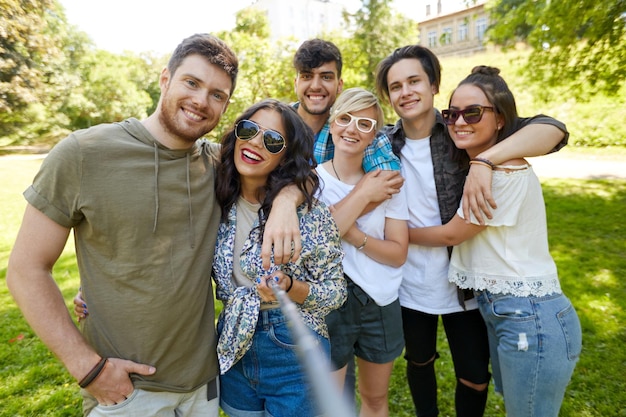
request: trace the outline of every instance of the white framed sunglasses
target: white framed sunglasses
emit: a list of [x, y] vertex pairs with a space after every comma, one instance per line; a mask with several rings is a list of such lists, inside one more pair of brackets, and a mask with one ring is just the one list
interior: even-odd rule
[[337, 116], [334, 121], [338, 126], [346, 127], [350, 125], [354, 120], [358, 130], [363, 133], [368, 133], [372, 131], [376, 126], [377, 122], [375, 119], [364, 117], [358, 117], [354, 116], [349, 113], [344, 113]]

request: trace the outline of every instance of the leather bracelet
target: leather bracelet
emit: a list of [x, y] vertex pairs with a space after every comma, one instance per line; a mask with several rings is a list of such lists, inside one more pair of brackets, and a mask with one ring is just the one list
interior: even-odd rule
[[492, 170], [494, 169], [492, 167], [486, 163], [479, 161], [471, 161], [469, 162], [470, 166], [473, 165], [479, 165], [484, 166]]
[[484, 165], [490, 167], [492, 170], [495, 169], [495, 164], [489, 160], [484, 158], [473, 158], [470, 160], [470, 164], [472, 164], [472, 163]]
[[362, 244], [356, 249], [360, 251], [363, 250], [367, 243], [368, 237], [368, 236], [366, 233], [363, 241]]
[[80, 380], [78, 384], [81, 388], [85, 388], [91, 384], [100, 374], [103, 370], [109, 358], [102, 358], [87, 374], [84, 378]]
[[288, 292], [292, 289], [293, 283], [293, 278], [291, 276], [287, 275], [290, 279], [290, 283], [287, 289], [286, 288], [286, 292]]

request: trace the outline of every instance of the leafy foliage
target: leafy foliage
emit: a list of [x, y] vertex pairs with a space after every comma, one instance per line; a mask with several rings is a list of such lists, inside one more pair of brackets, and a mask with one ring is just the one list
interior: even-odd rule
[[0, 8], [3, 12], [1, 17], [0, 48], [0, 108], [3, 112], [9, 112], [14, 108], [20, 108], [37, 99], [32, 93], [43, 83], [43, 79], [50, 69], [45, 65], [51, 61], [52, 55], [47, 51], [51, 50], [58, 52], [54, 38], [47, 33], [46, 9], [52, 5], [52, 0], [46, 0], [38, 2], [11, 0], [0, 0]]
[[[622, 86], [620, 91], [615, 94], [598, 93], [583, 100], [579, 100], [565, 87], [553, 87], [547, 88], [543, 85], [530, 83], [523, 74], [529, 71], [528, 58], [529, 50], [521, 48], [505, 52], [492, 50], [466, 57], [457, 57], [453, 56], [441, 58], [442, 74], [441, 93], [435, 97], [436, 108], [447, 108], [451, 90], [477, 65], [487, 65], [498, 67], [515, 96], [519, 113], [523, 116], [529, 116], [541, 113], [551, 116], [565, 123], [570, 133], [569, 145], [580, 147], [619, 147], [626, 150], [626, 124], [615, 122], [626, 118], [626, 85]], [[546, 94], [551, 94], [554, 99], [544, 100]]]
[[532, 1], [522, 0], [497, 0], [489, 5], [493, 25], [488, 32], [491, 41], [506, 48], [511, 48], [521, 41], [530, 45], [533, 51], [528, 60], [528, 67], [534, 70], [525, 72], [526, 77], [536, 84], [555, 86], [565, 86], [581, 100], [598, 93], [616, 94], [624, 84], [626, 79], [626, 0], [610, 0], [602, 2], [591, 0], [565, 0], [561, 1], [543, 0]]
[[155, 106], [159, 93], [156, 75], [161, 68], [154, 69], [154, 65], [163, 65], [163, 60], [155, 57], [128, 54], [119, 56], [103, 51], [94, 50], [92, 43], [85, 33], [68, 24], [62, 7], [55, 1], [0, 0], [0, 107], [0, 146], [18, 145], [52, 145], [73, 130], [104, 122], [116, 121], [128, 117], [145, 117]]
[[[20, 131], [27, 140], [48, 131], [50, 126], [46, 126], [46, 119], [51, 115], [50, 108], [54, 111], [55, 86], [60, 82], [66, 61], [62, 48], [67, 45], [63, 31], [68, 27], [64, 15], [52, 12], [57, 5], [51, 0], [38, 1], [0, 0], [0, 59], [0, 138], [10, 136]], [[60, 120], [53, 116], [51, 120]]]
[[270, 38], [269, 22], [265, 13], [259, 10], [252, 8], [240, 11], [236, 16], [236, 26], [234, 30], [221, 32], [216, 34], [233, 48], [239, 59], [239, 74], [236, 89], [228, 110], [217, 129], [208, 135], [212, 138], [219, 138], [225, 130], [231, 126], [238, 115], [253, 103], [266, 98], [275, 98], [287, 102], [294, 99], [293, 90], [293, 76], [294, 72], [291, 61], [297, 47], [296, 41], [292, 39], [282, 39], [275, 42]]
[[360, 79], [355, 79], [355, 86], [360, 86], [372, 90], [374, 89], [375, 70], [378, 63], [392, 51], [398, 47], [410, 44], [417, 43], [418, 39], [417, 23], [391, 10], [391, 0], [362, 0], [362, 6], [352, 15], [346, 15], [350, 28], [353, 28], [353, 35], [343, 40], [342, 47], [345, 62], [349, 63], [349, 67], [360, 75]]
[[[350, 37], [339, 34], [329, 34], [325, 37], [334, 41], [342, 52], [344, 63], [343, 77], [344, 81], [344, 88], [361, 87], [375, 92], [375, 71], [378, 63], [397, 47], [417, 43], [419, 31], [415, 22], [393, 11], [390, 6], [391, 0], [362, 0], [362, 6], [353, 14], [346, 13], [344, 17], [347, 27], [353, 33]], [[396, 116], [392, 109], [387, 103], [383, 102], [383, 108], [387, 120], [393, 120]]]
[[[84, 128], [97, 124], [123, 120], [131, 115], [138, 118], [144, 118], [148, 115], [147, 110], [152, 106], [153, 100], [145, 88], [153, 81], [147, 79], [147, 74], [154, 72], [145, 61], [133, 55], [117, 55], [101, 50], [87, 52], [79, 62], [79, 69], [82, 82], [68, 92], [63, 102], [62, 110], [71, 121], [71, 128], [76, 129]], [[151, 76], [156, 81], [157, 77]]]
[[[143, 118], [155, 109], [160, 93], [158, 75], [169, 57], [127, 52], [119, 55], [96, 49], [86, 34], [69, 25], [57, 0], [34, 2], [23, 0], [0, 0], [0, 149], [12, 145], [36, 145], [49, 147], [73, 130], [129, 117]], [[505, 50], [459, 58], [443, 57], [443, 84], [460, 80], [449, 76], [457, 67], [463, 76], [475, 65], [488, 63], [500, 67], [509, 82], [520, 86], [516, 96], [530, 104], [519, 108], [523, 115], [546, 113], [566, 123], [571, 133], [570, 144], [586, 146], [626, 146], [626, 125], [606, 122], [624, 119], [626, 108], [624, 20], [619, 17], [626, 0], [611, 0], [607, 3], [574, 2], [501, 0], [494, 3], [493, 9], [497, 24], [491, 30], [491, 39], [505, 46]], [[208, 136], [216, 141], [246, 106], [263, 98], [272, 97], [288, 102], [296, 100], [293, 87], [294, 73], [292, 58], [299, 44], [295, 39], [271, 39], [267, 16], [259, 10], [249, 8], [238, 12], [235, 29], [216, 34], [230, 45], [240, 58], [240, 74], [234, 96], [222, 122]], [[343, 79], [346, 88], [357, 86], [373, 90], [375, 68], [379, 61], [397, 47], [417, 42], [418, 34], [416, 23], [392, 11], [389, 0], [362, 0], [360, 9], [344, 15], [345, 24], [341, 31], [319, 34], [323, 38], [333, 41], [341, 49], [344, 60]], [[386, 121], [393, 122], [397, 117], [385, 102]], [[517, 41], [527, 39], [532, 47], [520, 48]], [[537, 31], [548, 21], [550, 30]], [[549, 41], [550, 49], [535, 47]], [[466, 0], [469, 6], [476, 0]]]

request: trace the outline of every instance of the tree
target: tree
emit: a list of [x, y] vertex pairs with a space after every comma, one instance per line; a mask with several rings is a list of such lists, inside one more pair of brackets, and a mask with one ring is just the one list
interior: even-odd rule
[[53, 37], [44, 35], [46, 24], [45, 12], [53, 5], [52, 0], [46, 0], [38, 2], [11, 0], [0, 0], [0, 9], [3, 13], [0, 17], [0, 111], [9, 112], [17, 108], [22, 108], [37, 99], [33, 91], [43, 83], [42, 76], [45, 71], [43, 65], [49, 49], [56, 50]]
[[33, 136], [39, 133], [46, 123], [45, 101], [51, 91], [49, 83], [64, 58], [59, 37], [55, 30], [56, 20], [64, 18], [53, 13], [57, 4], [51, 0], [45, 0], [36, 2], [23, 0], [0, 0], [0, 54], [0, 138], [6, 138], [2, 141], [10, 143], [16, 139], [11, 137], [25, 127]]
[[297, 45], [293, 39], [281, 39], [273, 42], [270, 37], [269, 22], [267, 16], [263, 11], [253, 8], [246, 8], [237, 13], [235, 30], [217, 33], [216, 36], [222, 39], [232, 48], [239, 58], [239, 74], [236, 89], [227, 113], [223, 116], [223, 120], [214, 131], [209, 134], [210, 138], [217, 140], [221, 135], [232, 123], [236, 117], [252, 104], [266, 98], [274, 98], [284, 101], [290, 101], [293, 90], [293, 69], [291, 63]]
[[[542, 86], [568, 86], [568, 91], [583, 99], [597, 93], [617, 94], [626, 81], [626, 0], [609, 0], [602, 2], [591, 0], [563, 0], [559, 1], [543, 0], [497, 0], [488, 7], [493, 24], [488, 31], [489, 39], [498, 45], [508, 48], [514, 47], [517, 42], [524, 41], [532, 48], [527, 67], [533, 69], [524, 73], [528, 79]], [[544, 88], [544, 92], [551, 91]]]
[[[410, 44], [417, 44], [419, 35], [416, 22], [393, 11], [390, 6], [392, 0], [362, 0], [362, 7], [353, 14], [345, 13], [345, 18], [349, 28], [354, 28], [351, 36], [338, 39], [336, 43], [341, 49], [344, 62], [349, 64], [345, 65], [344, 78], [347, 86], [360, 87], [373, 91], [375, 87], [375, 71], [379, 62], [397, 48]], [[386, 116], [390, 119], [395, 117], [394, 112], [384, 104]]]
[[73, 130], [90, 127], [97, 124], [118, 121], [131, 117], [142, 119], [148, 116], [148, 110], [152, 108], [154, 102], [146, 89], [152, 82], [157, 82], [160, 69], [153, 69], [141, 58], [129, 52], [119, 55], [102, 50], [91, 51], [80, 61], [78, 70], [81, 76], [81, 83], [69, 92], [63, 101], [64, 105], [61, 110], [69, 119], [69, 128]]
[[55, 0], [38, 1], [0, 0], [1, 10], [0, 26], [0, 146], [15, 145], [52, 145], [72, 131], [99, 123], [117, 121], [130, 116], [143, 118], [154, 109], [159, 96], [158, 75], [165, 64], [164, 59], [146, 54], [138, 56], [128, 52], [120, 56], [96, 49], [86, 34], [67, 22], [62, 6]]

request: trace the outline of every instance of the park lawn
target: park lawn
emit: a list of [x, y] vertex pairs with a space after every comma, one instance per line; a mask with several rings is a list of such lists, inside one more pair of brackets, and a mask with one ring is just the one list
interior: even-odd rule
[[[563, 289], [577, 309], [583, 328], [583, 352], [564, 400], [561, 417], [626, 416], [626, 348], [626, 285], [622, 279], [626, 274], [626, 180], [574, 180], [542, 179], [548, 217], [551, 250], [559, 269]], [[7, 260], [26, 204], [21, 194], [31, 181], [41, 160], [11, 160], [0, 157], [0, 176], [4, 179], [0, 194], [0, 325], [0, 417], [29, 416], [80, 416], [80, 398], [77, 385], [62, 366], [33, 333], [23, 319], [8, 292], [5, 282]], [[441, 417], [454, 416], [454, 378], [450, 354], [441, 329], [440, 334], [440, 358], [437, 364]], [[401, 357], [396, 361], [390, 389], [390, 415], [400, 417], [414, 415], [409, 392], [404, 379], [405, 361]], [[78, 274], [71, 241], [53, 271], [69, 307], [78, 286]], [[493, 392], [491, 383], [486, 416], [505, 416], [502, 399]]]

